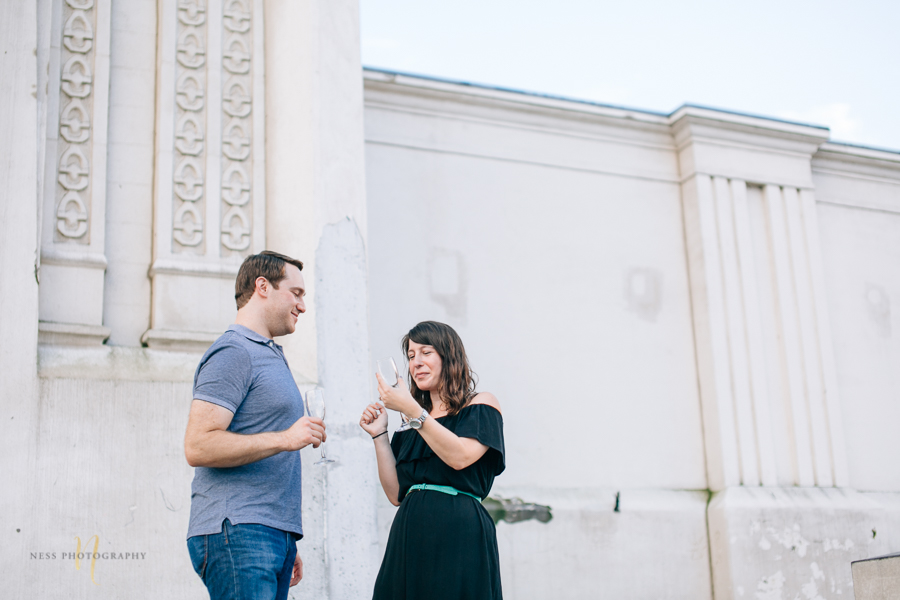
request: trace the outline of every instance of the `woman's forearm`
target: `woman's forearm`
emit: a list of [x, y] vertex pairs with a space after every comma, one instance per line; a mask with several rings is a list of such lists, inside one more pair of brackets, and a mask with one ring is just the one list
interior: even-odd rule
[[487, 452], [488, 447], [473, 438], [461, 438], [434, 419], [429, 417], [418, 431], [428, 445], [442, 461], [455, 470], [460, 470], [473, 464]]
[[389, 501], [396, 506], [400, 504], [399, 499], [399, 484], [396, 469], [396, 462], [387, 435], [382, 435], [374, 440], [379, 479], [383, 489]]

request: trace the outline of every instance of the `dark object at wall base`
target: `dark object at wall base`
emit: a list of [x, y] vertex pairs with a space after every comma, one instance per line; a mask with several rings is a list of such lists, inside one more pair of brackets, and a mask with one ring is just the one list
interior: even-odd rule
[[545, 524], [552, 519], [551, 507], [532, 503], [525, 502], [519, 498], [506, 499], [499, 497], [488, 497], [483, 500], [482, 504], [491, 516], [495, 524], [504, 521], [511, 523], [515, 523], [534, 519]]

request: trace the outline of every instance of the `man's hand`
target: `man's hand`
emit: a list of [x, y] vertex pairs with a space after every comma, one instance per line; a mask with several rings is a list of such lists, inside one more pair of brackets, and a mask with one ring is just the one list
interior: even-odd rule
[[292, 577], [290, 583], [290, 587], [296, 586], [299, 583], [303, 576], [303, 564], [299, 554], [299, 552], [296, 556], [293, 569]]
[[234, 415], [230, 410], [206, 401], [195, 399], [192, 403], [185, 439], [185, 455], [189, 464], [194, 467], [208, 467], [223, 468], [240, 466], [264, 459], [280, 452], [298, 450], [310, 444], [317, 448], [326, 438], [324, 422], [318, 418], [302, 417], [286, 430], [251, 434], [237, 434], [227, 430]]
[[311, 417], [302, 417], [295, 422], [290, 428], [282, 432], [284, 437], [286, 449], [290, 451], [298, 450], [310, 444], [316, 449], [326, 438], [325, 429], [325, 425], [322, 419]]

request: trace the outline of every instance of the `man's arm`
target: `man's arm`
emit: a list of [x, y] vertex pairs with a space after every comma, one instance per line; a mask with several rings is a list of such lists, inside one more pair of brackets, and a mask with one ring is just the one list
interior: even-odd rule
[[287, 430], [245, 435], [226, 431], [234, 415], [230, 410], [206, 401], [194, 399], [192, 403], [185, 438], [185, 455], [188, 463], [193, 467], [235, 467], [262, 460], [280, 452], [298, 450], [310, 444], [317, 448], [325, 439], [324, 423], [320, 418], [302, 417]]

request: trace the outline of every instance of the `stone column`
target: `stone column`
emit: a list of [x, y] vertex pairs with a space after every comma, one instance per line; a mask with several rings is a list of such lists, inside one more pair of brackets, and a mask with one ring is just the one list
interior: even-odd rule
[[[794, 589], [823, 573], [849, 592], [851, 548], [864, 548], [869, 530], [861, 526], [872, 505], [847, 487], [849, 481], [829, 322], [826, 305], [811, 164], [812, 156], [828, 136], [825, 129], [686, 107], [671, 116], [683, 180], [682, 191], [709, 484], [714, 493], [708, 516], [715, 596], [718, 600], [785, 586], [785, 597], [793, 597]], [[840, 540], [840, 552], [833, 552], [831, 540]], [[828, 539], [828, 547], [810, 541]]]
[[4, 274], [0, 288], [0, 355], [0, 415], [0, 469], [4, 480], [0, 490], [0, 504], [4, 511], [2, 532], [6, 539], [0, 554], [5, 574], [4, 597], [29, 597], [29, 581], [20, 575], [28, 568], [28, 553], [39, 544], [30, 518], [31, 508], [26, 498], [34, 472], [34, 449], [31, 440], [37, 409], [37, 380], [35, 359], [37, 352], [38, 322], [38, 289], [36, 271], [40, 168], [39, 109], [39, 68], [37, 26], [38, 2], [24, 1], [0, 3], [0, 47], [3, 58], [0, 62], [0, 135], [0, 273]]
[[[371, 439], [357, 426], [364, 404], [374, 398], [368, 344], [366, 264], [366, 222], [362, 76], [359, 53], [358, 6], [356, 0], [267, 0], [265, 7], [266, 31], [267, 240], [270, 248], [302, 259], [309, 300], [307, 314], [301, 317], [296, 333], [284, 340], [289, 362], [301, 386], [318, 385], [325, 389], [327, 404], [328, 455], [340, 461], [325, 468], [304, 462], [304, 528], [307, 537], [298, 544], [307, 569], [303, 593], [319, 598], [360, 598], [370, 596], [379, 561], [376, 522], [378, 484]], [[304, 451], [304, 459], [314, 459], [314, 452]]]
[[142, 336], [142, 342], [152, 348], [203, 351], [233, 321], [236, 310], [234, 302], [234, 280], [243, 257], [265, 249], [264, 37], [262, 0], [230, 0], [208, 3], [204, 0], [159, 0], [158, 57], [154, 214], [154, 257], [150, 272], [152, 281], [151, 328]]
[[150, 322], [151, 284], [148, 274], [152, 261], [154, 155], [156, 127], [154, 123], [157, 43], [157, 0], [126, 0], [114, 2], [112, 6], [109, 129], [107, 172], [107, 227], [106, 250], [108, 260], [104, 304], [104, 325], [112, 331], [106, 345], [138, 349]]
[[109, 338], [109, 330], [103, 326], [104, 276], [107, 262], [105, 256], [106, 158], [109, 76], [110, 0], [59, 0], [51, 4], [51, 14], [45, 162], [41, 252], [40, 336], [41, 342], [73, 345], [96, 345]]

